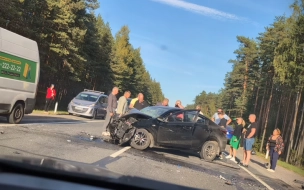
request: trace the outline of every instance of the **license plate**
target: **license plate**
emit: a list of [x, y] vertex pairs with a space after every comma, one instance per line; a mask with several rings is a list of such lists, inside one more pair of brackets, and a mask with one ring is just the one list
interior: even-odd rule
[[80, 110], [84, 109], [81, 107], [75, 107], [75, 109]]

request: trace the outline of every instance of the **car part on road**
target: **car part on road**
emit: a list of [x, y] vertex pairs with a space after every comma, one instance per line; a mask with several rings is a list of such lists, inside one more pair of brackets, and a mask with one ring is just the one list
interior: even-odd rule
[[206, 159], [204, 160], [210, 161], [214, 160], [216, 156], [218, 153], [219, 147], [217, 142], [215, 141], [208, 141], [206, 142], [205, 142], [200, 153], [201, 158]]
[[16, 124], [20, 123], [24, 115], [24, 108], [23, 104], [19, 103], [17, 103], [14, 107], [12, 111], [7, 117], [8, 122], [12, 124]]
[[136, 149], [143, 150], [149, 147], [149, 146], [151, 142], [150, 136], [148, 131], [144, 129], [137, 129], [132, 139], [131, 140], [131, 146]]

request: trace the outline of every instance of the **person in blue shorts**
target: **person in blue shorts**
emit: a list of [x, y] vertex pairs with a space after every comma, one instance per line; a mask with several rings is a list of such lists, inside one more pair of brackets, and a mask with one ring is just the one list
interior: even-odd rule
[[251, 153], [255, 140], [257, 129], [256, 115], [254, 114], [250, 114], [249, 116], [249, 120], [251, 124], [250, 123], [246, 129], [246, 130], [243, 147], [244, 147], [244, 153], [243, 162], [240, 164], [243, 166], [247, 168], [251, 158]]

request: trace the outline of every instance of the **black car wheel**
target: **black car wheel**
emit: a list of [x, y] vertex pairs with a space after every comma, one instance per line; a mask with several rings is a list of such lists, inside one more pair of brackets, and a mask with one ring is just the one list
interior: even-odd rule
[[20, 123], [24, 115], [24, 108], [23, 104], [19, 103], [17, 104], [16, 104], [12, 111], [7, 117], [8, 122], [12, 124], [16, 124]]
[[201, 158], [202, 158], [208, 161], [213, 161], [218, 153], [219, 147], [218, 143], [215, 141], [208, 141], [206, 142], [205, 142], [200, 153]]
[[151, 139], [148, 131], [144, 129], [137, 129], [132, 139], [131, 138], [131, 143], [130, 143], [132, 147], [139, 150], [143, 150], [149, 147], [150, 143], [151, 143]]

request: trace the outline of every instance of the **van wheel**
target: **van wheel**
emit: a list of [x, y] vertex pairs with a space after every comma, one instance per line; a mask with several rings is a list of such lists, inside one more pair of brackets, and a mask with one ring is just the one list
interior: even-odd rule
[[24, 108], [23, 104], [19, 103], [15, 105], [12, 111], [8, 116], [7, 118], [8, 122], [12, 124], [16, 124], [20, 123], [24, 115]]
[[202, 158], [207, 161], [213, 161], [215, 158], [219, 150], [219, 146], [217, 142], [215, 141], [208, 141], [206, 142], [205, 142], [201, 150], [200, 154], [201, 158]]

